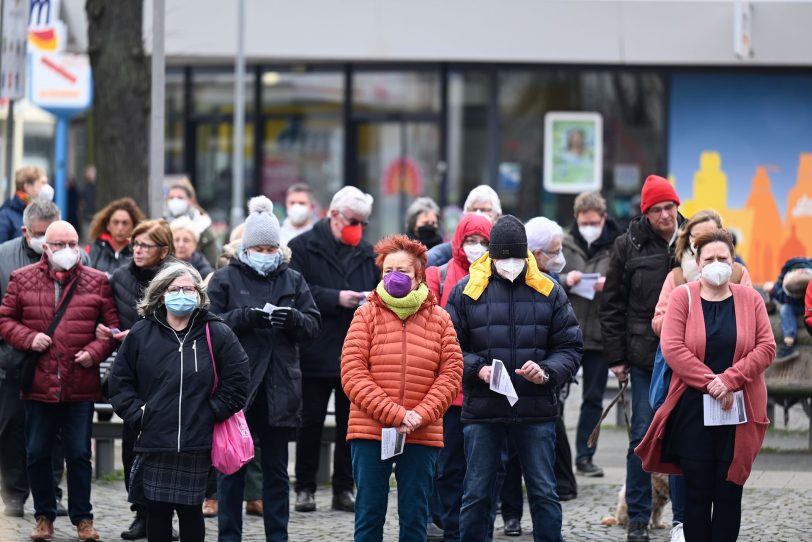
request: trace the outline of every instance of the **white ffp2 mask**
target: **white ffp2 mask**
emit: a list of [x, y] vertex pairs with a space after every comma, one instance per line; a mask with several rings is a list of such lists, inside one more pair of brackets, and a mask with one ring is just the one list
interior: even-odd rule
[[508, 258], [506, 259], [494, 260], [494, 266], [498, 274], [512, 283], [521, 273], [524, 269], [525, 265], [525, 260], [518, 258]]

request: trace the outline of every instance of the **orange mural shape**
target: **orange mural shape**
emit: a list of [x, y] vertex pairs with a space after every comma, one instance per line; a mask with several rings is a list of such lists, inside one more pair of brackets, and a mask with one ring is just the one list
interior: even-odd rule
[[781, 264], [779, 260], [779, 240], [784, 237], [784, 229], [779, 208], [772, 192], [771, 183], [766, 166], [758, 166], [752, 185], [752, 189], [745, 206], [753, 211], [753, 231], [751, 236], [750, 253], [746, 260], [751, 277], [754, 282], [764, 282], [770, 280], [774, 280], [777, 275], [776, 269], [780, 269]]
[[413, 197], [418, 197], [423, 194], [424, 188], [424, 178], [419, 166], [412, 158], [406, 157], [392, 160], [386, 169], [382, 181], [384, 195], [395, 195], [404, 193]]

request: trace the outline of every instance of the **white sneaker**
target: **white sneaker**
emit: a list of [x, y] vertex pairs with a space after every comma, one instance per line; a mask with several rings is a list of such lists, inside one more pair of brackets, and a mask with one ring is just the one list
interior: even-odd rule
[[670, 537], [671, 542], [685, 542], [685, 539], [683, 531], [683, 523], [676, 523], [671, 530], [671, 539]]

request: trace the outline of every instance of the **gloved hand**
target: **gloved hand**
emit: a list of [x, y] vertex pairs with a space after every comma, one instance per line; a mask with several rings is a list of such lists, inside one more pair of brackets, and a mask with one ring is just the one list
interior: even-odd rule
[[252, 327], [257, 328], [266, 328], [271, 327], [270, 315], [261, 309], [246, 307], [246, 317]]
[[273, 327], [277, 327], [285, 329], [291, 329], [296, 327], [301, 322], [302, 314], [296, 308], [290, 307], [277, 307], [271, 314], [271, 324]]

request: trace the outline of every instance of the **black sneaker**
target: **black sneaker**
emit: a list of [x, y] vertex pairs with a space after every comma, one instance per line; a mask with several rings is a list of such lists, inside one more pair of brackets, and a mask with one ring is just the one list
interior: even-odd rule
[[121, 533], [120, 537], [125, 540], [134, 540], [146, 538], [146, 517], [141, 514], [137, 514], [128, 530]]
[[332, 510], [340, 511], [353, 512], [355, 511], [355, 499], [353, 493], [350, 491], [342, 491], [333, 496], [332, 505]]
[[440, 541], [444, 540], [444, 533], [443, 529], [433, 522], [429, 522], [427, 526], [427, 540], [432, 541]]
[[629, 542], [649, 542], [649, 538], [648, 527], [646, 523], [634, 522], [630, 522], [628, 526], [626, 541]]
[[511, 518], [506, 520], [505, 521], [504, 530], [504, 534], [507, 536], [517, 537], [522, 535], [521, 519], [517, 518]]
[[781, 363], [789, 361], [799, 356], [799, 353], [797, 349], [794, 345], [792, 346], [782, 345], [779, 349], [776, 354], [775, 361], [777, 363]]
[[307, 490], [304, 490], [297, 492], [296, 501], [294, 508], [296, 512], [314, 512], [316, 509], [316, 503], [314, 493]]
[[576, 471], [577, 473], [586, 477], [603, 477], [604, 473], [603, 469], [593, 463], [591, 459], [586, 459], [576, 462]]

